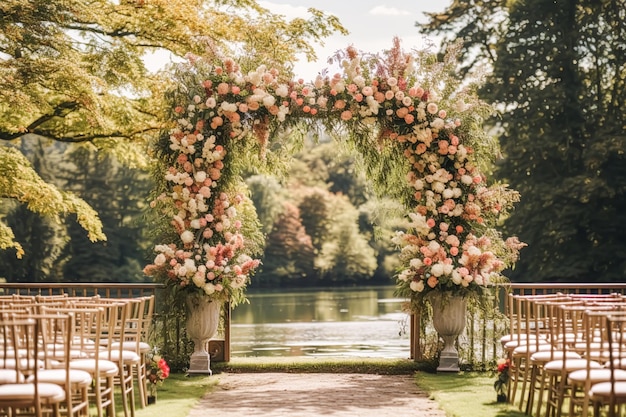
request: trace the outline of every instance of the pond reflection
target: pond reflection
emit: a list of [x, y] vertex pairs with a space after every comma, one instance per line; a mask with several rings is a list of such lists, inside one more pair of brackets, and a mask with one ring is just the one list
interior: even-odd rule
[[278, 292], [248, 292], [249, 304], [239, 305], [232, 313], [231, 336], [231, 353], [232, 357], [255, 356], [342, 356], [400, 358], [408, 358], [410, 346], [408, 331], [408, 315], [401, 311], [402, 299], [393, 297], [394, 287], [369, 287], [356, 289], [333, 289]]

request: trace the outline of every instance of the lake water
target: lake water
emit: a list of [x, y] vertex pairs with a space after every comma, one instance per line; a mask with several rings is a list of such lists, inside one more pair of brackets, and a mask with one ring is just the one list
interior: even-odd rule
[[394, 286], [346, 289], [306, 290], [282, 292], [247, 292], [250, 303], [237, 306], [232, 312], [231, 331], [231, 357], [278, 356], [318, 356], [353, 357], [410, 358], [409, 316], [401, 311], [402, 300], [393, 296]]

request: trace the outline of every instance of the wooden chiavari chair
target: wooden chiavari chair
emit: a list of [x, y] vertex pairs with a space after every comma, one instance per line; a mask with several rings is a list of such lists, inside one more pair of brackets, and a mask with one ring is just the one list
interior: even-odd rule
[[[556, 309], [559, 306], [570, 306], [581, 305], [583, 301], [573, 300], [565, 294], [562, 299], [540, 300], [535, 303], [537, 311], [537, 320], [539, 324], [544, 330], [548, 348], [534, 351], [531, 355], [529, 360], [530, 364], [529, 388], [526, 406], [524, 410], [526, 414], [539, 416], [543, 405], [545, 388], [546, 375], [544, 371], [544, 367], [549, 361], [561, 360], [565, 357], [577, 360], [581, 356], [575, 352], [565, 351], [558, 348], [560, 335], [558, 329], [558, 323]], [[536, 407], [536, 414], [533, 414], [533, 407]]]
[[526, 397], [526, 391], [533, 379], [533, 364], [530, 357], [537, 352], [546, 351], [552, 349], [549, 340], [549, 317], [544, 314], [543, 304], [552, 301], [570, 301], [564, 294], [548, 294], [544, 295], [515, 296], [520, 304], [519, 310], [522, 314], [520, 329], [523, 335], [518, 338], [519, 342], [510, 354], [511, 364], [511, 403], [515, 403], [518, 387], [521, 383], [518, 409], [523, 410], [528, 401]]
[[609, 352], [608, 350], [609, 358], [608, 366], [610, 370], [610, 381], [597, 383], [592, 385], [589, 394], [590, 399], [593, 405], [594, 412], [594, 416], [599, 417], [602, 408], [608, 408], [607, 416], [612, 417], [621, 415], [620, 410], [626, 403], [626, 381], [617, 380], [617, 371], [624, 367], [626, 360], [626, 315], [607, 314], [606, 318], [606, 322]]
[[[0, 332], [3, 342], [9, 345], [14, 354], [15, 373], [17, 382], [0, 385], [0, 410], [5, 410], [7, 414], [13, 416], [28, 413], [36, 417], [42, 417], [45, 413], [60, 417], [60, 405], [66, 398], [66, 393], [59, 385], [40, 382], [38, 377], [42, 362], [39, 357], [42, 342], [40, 330], [41, 321], [37, 319], [4, 318], [0, 323]], [[8, 358], [4, 357], [4, 364], [9, 363]], [[4, 352], [9, 352], [5, 345]]]
[[575, 416], [588, 417], [591, 404], [589, 393], [592, 385], [602, 382], [610, 382], [612, 374], [616, 381], [626, 381], [626, 371], [622, 369], [611, 370], [608, 366], [609, 354], [608, 331], [606, 324], [607, 315], [626, 315], [620, 306], [608, 305], [602, 310], [588, 310], [583, 313], [583, 317], [585, 337], [585, 350], [583, 356], [604, 365], [601, 369], [589, 366], [584, 369], [574, 371], [568, 374], [568, 378], [571, 388], [569, 398], [569, 416]]
[[[573, 372], [585, 370], [602, 369], [602, 364], [591, 357], [584, 357], [587, 344], [586, 338], [591, 337], [593, 340], [593, 335], [589, 335], [585, 330], [585, 313], [591, 311], [604, 312], [611, 308], [609, 304], [595, 302], [590, 304], [586, 303], [581, 305], [557, 306], [554, 311], [557, 318], [557, 337], [555, 341], [562, 352], [560, 359], [552, 360], [544, 365], [547, 385], [542, 388], [549, 394], [546, 403], [546, 416], [552, 416], [561, 417], [564, 401], [566, 394], [571, 394], [572, 387], [568, 375]], [[570, 357], [567, 352], [574, 352], [577, 357]]]
[[93, 381], [89, 390], [89, 397], [95, 406], [99, 417], [105, 414], [109, 417], [115, 417], [115, 390], [114, 378], [120, 372], [117, 363], [101, 358], [101, 351], [107, 349], [102, 343], [103, 328], [107, 328], [103, 309], [93, 304], [77, 305], [63, 309], [56, 308], [56, 311], [71, 313], [74, 317], [74, 336], [72, 342], [72, 350], [80, 353], [80, 357], [75, 357], [70, 360], [70, 368], [84, 371], [90, 374]]

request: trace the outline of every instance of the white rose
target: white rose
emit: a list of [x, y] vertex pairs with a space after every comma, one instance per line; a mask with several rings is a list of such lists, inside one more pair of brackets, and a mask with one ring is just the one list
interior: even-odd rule
[[270, 107], [274, 105], [276, 101], [276, 99], [274, 96], [270, 95], [266, 95], [263, 99], [263, 105], [266, 107]]
[[410, 272], [409, 270], [405, 270], [398, 274], [398, 280], [400, 280], [406, 282], [409, 280], [409, 276]]
[[445, 122], [444, 120], [440, 118], [437, 118], [433, 120], [430, 125], [434, 128], [440, 130], [444, 128], [445, 126]]
[[154, 264], [157, 266], [161, 266], [165, 264], [166, 260], [167, 260], [165, 255], [161, 253], [157, 255], [154, 260]]
[[422, 267], [423, 265], [423, 263], [421, 259], [417, 258], [413, 258], [410, 262], [410, 267], [414, 269], [418, 269]]
[[455, 285], [457, 285], [461, 284], [462, 280], [461, 274], [455, 269], [452, 273], [452, 280]]
[[424, 289], [424, 282], [421, 280], [417, 281], [412, 281], [410, 284], [410, 289], [415, 292], [422, 292]]
[[249, 72], [247, 78], [250, 83], [254, 85], [260, 85], [260, 84], [262, 81], [262, 74], [258, 72], [254, 71], [250, 71], [252, 72]]
[[207, 283], [203, 285], [203, 289], [206, 294], [209, 295], [213, 294], [215, 291], [215, 285], [211, 283]]
[[439, 243], [435, 241], [430, 241], [428, 245], [428, 249], [433, 252], [437, 252], [439, 250], [440, 246], [440, 244]]
[[469, 185], [473, 183], [473, 178], [469, 175], [463, 175], [461, 178], [461, 182], [466, 185]]
[[442, 276], [444, 271], [443, 264], [439, 263], [435, 263], [437, 264], [432, 265], [431, 269], [431, 273], [436, 277], [440, 277]]
[[180, 236], [183, 243], [186, 244], [192, 243], [194, 241], [195, 237], [194, 233], [188, 230], [185, 230]]
[[289, 93], [287, 85], [283, 84], [281, 84], [276, 88], [275, 93], [276, 95], [280, 97], [286, 97]]
[[194, 176], [195, 182], [199, 183], [203, 183], [206, 180], [207, 176], [206, 172], [204, 171], [197, 171]]
[[197, 272], [193, 277], [193, 282], [197, 287], [202, 288], [205, 284], [205, 279], [203, 274], [199, 272]]
[[443, 191], [442, 195], [444, 199], [450, 199], [454, 197], [454, 193], [452, 189], [447, 188]]
[[434, 181], [431, 186], [432, 190], [439, 194], [443, 193], [445, 189], [445, 185], [441, 182], [437, 181]]
[[194, 259], [186, 259], [184, 262], [184, 266], [187, 270], [188, 272], [195, 273], [197, 269], [194, 261], [192, 260]]

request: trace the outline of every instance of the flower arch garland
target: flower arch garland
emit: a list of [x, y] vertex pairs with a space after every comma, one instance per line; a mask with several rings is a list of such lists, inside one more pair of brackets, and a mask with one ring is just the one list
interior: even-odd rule
[[498, 150], [481, 129], [481, 117], [490, 107], [477, 100], [468, 88], [462, 90], [450, 74], [456, 50], [449, 51], [444, 63], [422, 54], [408, 55], [401, 52], [398, 39], [384, 60], [366, 61], [350, 47], [343, 62], [344, 73], [328, 77], [319, 76], [312, 84], [281, 79], [278, 71], [262, 66], [244, 75], [235, 60], [227, 59], [216, 65], [192, 55], [181, 73], [187, 78], [172, 95], [174, 126], [159, 142], [157, 150], [165, 171], [160, 173], [160, 192], [151, 205], [169, 222], [168, 243], [157, 244], [155, 261], [145, 267], [145, 273], [179, 290], [203, 293], [212, 298], [237, 302], [244, 299], [244, 289], [260, 261], [252, 258], [245, 222], [252, 212], [249, 199], [234, 186], [237, 147], [251, 138], [256, 140], [263, 155], [272, 134], [291, 123], [304, 120], [320, 120], [331, 130], [341, 127], [368, 155], [402, 156], [391, 165], [407, 174], [401, 191], [391, 190], [404, 198], [408, 213], [406, 230], [398, 231], [393, 240], [400, 250], [401, 267], [396, 277], [399, 293], [420, 300], [431, 291], [440, 290], [472, 295], [495, 283], [506, 281], [501, 271], [514, 263], [523, 245], [515, 237], [504, 240], [494, 227], [520, 197], [502, 184], [489, 184], [479, 167]]

